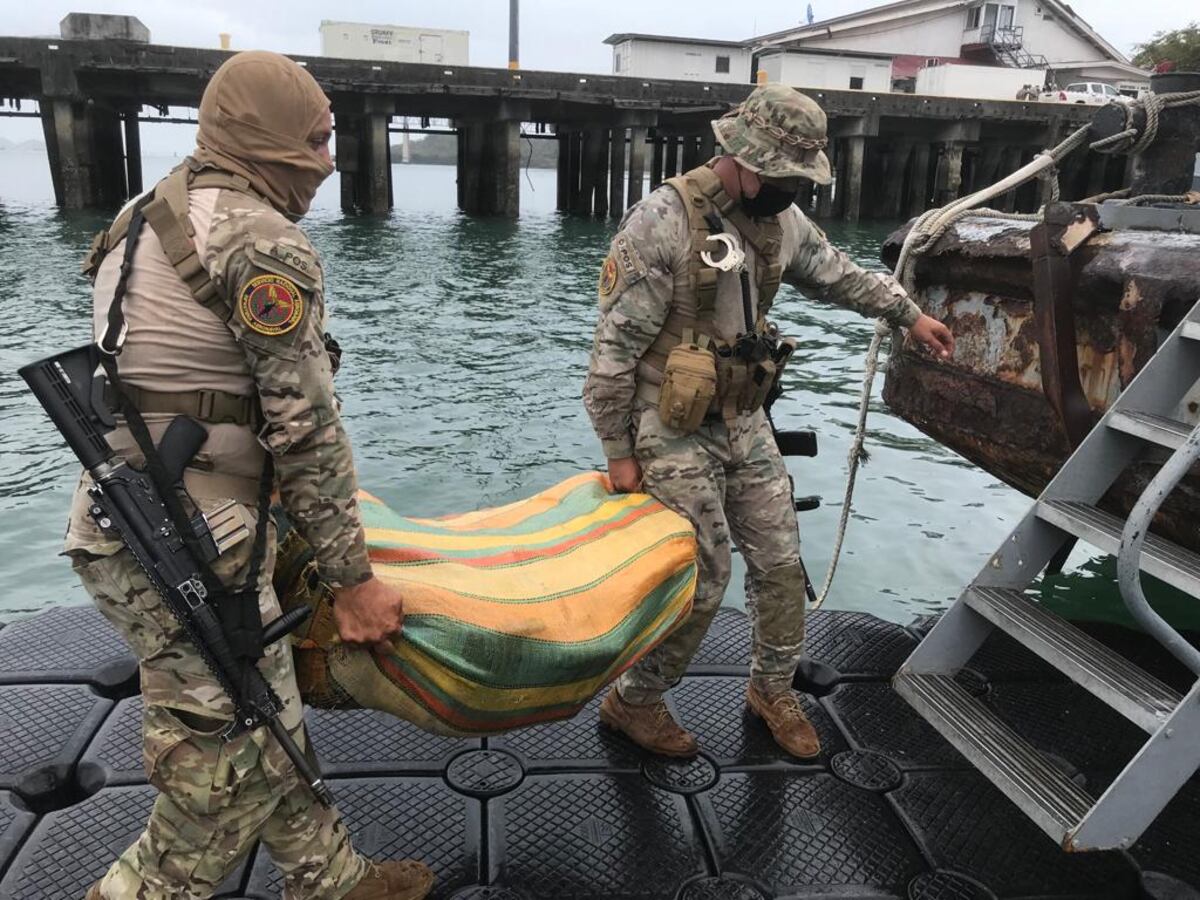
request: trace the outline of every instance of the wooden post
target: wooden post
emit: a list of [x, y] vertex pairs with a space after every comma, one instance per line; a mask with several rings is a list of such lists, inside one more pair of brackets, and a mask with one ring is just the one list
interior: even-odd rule
[[710, 128], [700, 135], [699, 158], [699, 162], [704, 163], [713, 158], [716, 154], [716, 147], [715, 136]]
[[625, 156], [626, 130], [622, 126], [612, 129], [610, 141], [609, 192], [608, 212], [610, 217], [618, 219], [623, 215], [625, 208]]
[[950, 141], [945, 144], [942, 158], [940, 162], [937, 192], [937, 205], [946, 205], [958, 198], [962, 184], [962, 160], [964, 144], [957, 141]]
[[999, 180], [998, 172], [1003, 152], [1003, 146], [995, 142], [990, 142], [983, 145], [979, 157], [972, 173], [969, 189], [972, 192], [976, 192], [989, 186]]
[[656, 131], [651, 138], [653, 143], [651, 168], [650, 173], [650, 187], [652, 191], [664, 182], [664, 144], [665, 138]]
[[845, 178], [846, 182], [845, 203], [843, 217], [846, 221], [855, 222], [860, 220], [863, 177], [863, 169], [865, 149], [865, 138], [861, 136], [852, 136], [846, 139], [847, 148]]
[[571, 193], [570, 176], [570, 149], [571, 133], [557, 126], [556, 133], [558, 152], [556, 164], [556, 210], [565, 212], [569, 209]]
[[900, 218], [903, 199], [903, 190], [906, 172], [913, 147], [912, 141], [899, 140], [894, 142], [888, 157], [884, 175], [879, 213], [882, 217], [892, 219]]
[[645, 160], [647, 128], [636, 126], [630, 129], [629, 170], [627, 193], [627, 206], [631, 207], [642, 198], [645, 174]]
[[460, 159], [459, 178], [462, 200], [461, 209], [469, 215], [481, 213], [482, 185], [482, 176], [484, 164], [484, 148], [486, 141], [486, 125], [482, 123], [465, 123], [459, 126], [459, 131], [464, 144], [464, 149]]
[[597, 172], [602, 157], [606, 156], [601, 139], [604, 132], [599, 129], [592, 128], [583, 133], [580, 168], [580, 184], [575, 205], [572, 212], [581, 216], [589, 216], [593, 214], [595, 196], [597, 191]]
[[678, 159], [679, 161], [679, 144], [677, 136], [673, 135], [665, 136], [666, 145], [665, 149], [664, 180], [671, 178], [679, 174]]
[[931, 158], [931, 144], [926, 141], [921, 141], [916, 146], [913, 156], [908, 213], [910, 217], [920, 215], [928, 206], [930, 198], [930, 191], [929, 174]]

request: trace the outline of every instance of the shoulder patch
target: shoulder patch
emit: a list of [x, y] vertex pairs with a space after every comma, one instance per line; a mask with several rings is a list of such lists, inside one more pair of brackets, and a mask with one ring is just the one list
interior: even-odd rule
[[609, 259], [615, 259], [624, 283], [628, 286], [646, 277], [647, 269], [639, 253], [627, 236], [622, 234], [617, 236], [613, 243]]
[[304, 313], [304, 298], [296, 283], [284, 275], [271, 274], [260, 275], [249, 280], [240, 293], [238, 303], [238, 312], [244, 323], [252, 330], [260, 334], [271, 336], [283, 335], [293, 330], [302, 320]]
[[600, 295], [605, 297], [611, 294], [616, 285], [618, 277], [616, 261], [611, 254], [604, 259], [599, 279], [598, 289]]
[[260, 268], [286, 277], [307, 290], [313, 290], [320, 280], [320, 268], [317, 256], [293, 245], [261, 238], [257, 238], [246, 247], [247, 257]]

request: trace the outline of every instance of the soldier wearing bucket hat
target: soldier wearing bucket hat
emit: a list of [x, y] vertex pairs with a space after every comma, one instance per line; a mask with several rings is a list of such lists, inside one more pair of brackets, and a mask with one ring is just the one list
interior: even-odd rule
[[793, 203], [804, 180], [829, 184], [825, 114], [814, 101], [787, 86], [773, 84], [757, 87], [743, 104], [712, 124], [723, 154], [665, 184], [627, 212], [601, 269], [598, 288], [600, 311], [583, 399], [605, 454], [614, 491], [645, 490], [692, 521], [698, 534], [700, 572], [692, 616], [661, 645], [622, 676], [601, 705], [600, 720], [651, 752], [688, 757], [698, 752], [697, 739], [675, 720], [662, 697], [681, 678], [720, 605], [731, 574], [731, 543], [741, 550], [747, 566], [747, 607], [753, 623], [752, 668], [746, 703], [787, 753], [804, 759], [820, 754], [820, 744], [791, 683], [803, 649], [805, 584], [790, 482], [762, 404], [777, 387], [795, 346], [767, 318], [781, 281], [793, 284], [807, 297], [831, 301], [908, 329], [916, 340], [944, 358], [953, 352], [953, 337], [945, 326], [923, 313], [892, 278], [867, 273], [833, 246]]

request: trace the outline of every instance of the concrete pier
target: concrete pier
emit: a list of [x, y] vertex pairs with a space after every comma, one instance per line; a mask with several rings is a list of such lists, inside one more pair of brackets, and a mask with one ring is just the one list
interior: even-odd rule
[[[333, 101], [343, 209], [383, 215], [393, 206], [388, 122], [395, 116], [450, 119], [458, 133], [458, 203], [470, 215], [518, 216], [520, 208], [520, 128], [558, 135], [557, 208], [577, 215], [617, 217], [641, 197], [646, 173], [652, 186], [713, 156], [715, 145], [708, 122], [744, 99], [752, 85], [640, 79], [618, 76], [293, 57], [307, 67]], [[808, 92], [826, 111], [838, 182], [807, 199], [817, 217], [893, 217], [919, 212], [932, 202], [947, 202], [1005, 172], [1092, 118], [1092, 108], [1018, 101], [978, 101], [904, 94], [814, 90]], [[230, 54], [225, 51], [155, 45], [108, 39], [79, 40], [0, 37], [0, 96], [39, 101], [56, 196], [63, 208], [113, 207], [141, 186], [140, 137], [134, 110], [144, 107], [196, 107], [208, 78]], [[1091, 163], [1082, 150], [1062, 168], [1081, 173], [1074, 191], [1117, 187], [1128, 167], [1124, 160]], [[1004, 201], [1022, 209], [1037, 204], [1036, 187]]]

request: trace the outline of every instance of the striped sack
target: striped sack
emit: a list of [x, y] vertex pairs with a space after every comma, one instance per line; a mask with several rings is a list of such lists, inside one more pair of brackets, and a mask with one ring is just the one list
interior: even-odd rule
[[402, 634], [389, 655], [337, 643], [328, 590], [316, 584], [310, 562], [305, 572], [299, 538], [292, 532], [281, 549], [276, 582], [285, 610], [307, 602], [316, 612], [294, 641], [299, 679], [306, 702], [316, 706], [381, 709], [443, 735], [482, 735], [573, 716], [605, 686], [664, 639], [690, 612], [696, 581], [696, 539], [690, 523], [646, 494], [612, 494], [606, 476], [587, 472], [527, 499], [502, 507], [435, 519], [405, 519], [368, 494], [360, 494], [368, 547], [375, 575], [403, 589], [406, 616]]

